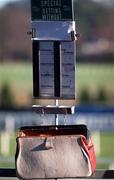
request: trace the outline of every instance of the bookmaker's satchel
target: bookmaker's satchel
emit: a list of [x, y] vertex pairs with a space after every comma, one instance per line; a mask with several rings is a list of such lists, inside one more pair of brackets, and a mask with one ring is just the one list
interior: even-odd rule
[[91, 138], [85, 125], [74, 125], [72, 126], [49, 126], [27, 127], [23, 127], [21, 128], [17, 138], [16, 162], [16, 166], [17, 176], [21, 179], [39, 179], [44, 178], [42, 179], [49, 178], [47, 179], [55, 178], [86, 177], [91, 176], [94, 171], [95, 171], [96, 161], [95, 157], [94, 148]]

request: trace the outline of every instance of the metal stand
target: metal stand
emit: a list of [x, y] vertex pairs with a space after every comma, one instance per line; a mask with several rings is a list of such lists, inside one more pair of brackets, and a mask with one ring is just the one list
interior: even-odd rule
[[[59, 125], [58, 116], [58, 114], [55, 114], [55, 124], [56, 126]], [[55, 103], [55, 104], [58, 108], [58, 100], [56, 98]]]

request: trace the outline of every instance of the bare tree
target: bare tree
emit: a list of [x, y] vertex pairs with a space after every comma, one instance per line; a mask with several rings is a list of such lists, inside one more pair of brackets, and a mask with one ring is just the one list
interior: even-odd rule
[[10, 30], [9, 29], [9, 19], [8, 21], [9, 14], [9, 10], [7, 9], [1, 9], [0, 12], [0, 61], [3, 62], [6, 56], [7, 50], [7, 43]]

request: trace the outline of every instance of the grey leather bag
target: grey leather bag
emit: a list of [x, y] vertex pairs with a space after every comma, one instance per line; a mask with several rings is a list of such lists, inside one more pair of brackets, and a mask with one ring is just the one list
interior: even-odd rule
[[[16, 164], [17, 176], [22, 179], [44, 179], [49, 178], [47, 179], [56, 178], [81, 177], [86, 177], [91, 176], [91, 175], [95, 169], [95, 161], [94, 162], [94, 168], [92, 168], [91, 159], [89, 155], [87, 147], [84, 147], [86, 142], [88, 145], [90, 139], [88, 135], [88, 131], [86, 126], [84, 125], [78, 125], [74, 126], [51, 126], [29, 127], [22, 127], [17, 138]], [[92, 149], [93, 151], [93, 145], [92, 147], [91, 145]], [[94, 150], [93, 152], [92, 150], [93, 154], [94, 156]], [[95, 155], [94, 157], [93, 155], [94, 159], [95, 160]]]

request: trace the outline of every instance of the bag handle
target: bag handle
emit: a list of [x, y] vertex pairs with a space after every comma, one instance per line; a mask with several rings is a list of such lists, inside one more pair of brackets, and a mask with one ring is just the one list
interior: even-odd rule
[[53, 137], [54, 138], [50, 137], [46, 138], [48, 137], [46, 137], [44, 141], [45, 148], [48, 150], [53, 148], [54, 146], [53, 145], [53, 141], [51, 140], [55, 138]]

